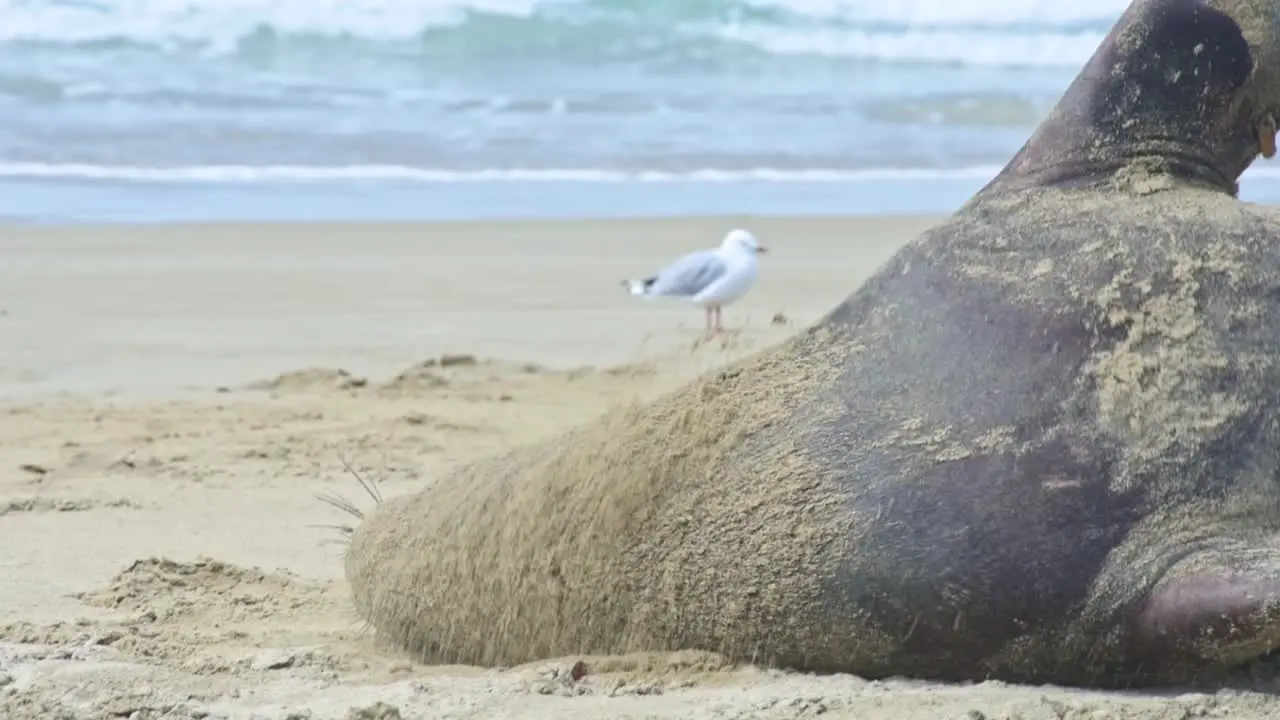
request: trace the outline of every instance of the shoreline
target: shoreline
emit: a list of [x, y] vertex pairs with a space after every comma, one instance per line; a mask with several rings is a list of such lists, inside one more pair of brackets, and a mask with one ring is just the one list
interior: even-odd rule
[[990, 178], [961, 176], [937, 178], [903, 178], [850, 182], [813, 181], [793, 182], [658, 182], [511, 181], [442, 183], [394, 181], [252, 182], [161, 183], [0, 178], [0, 192], [8, 201], [0, 220], [45, 225], [142, 224], [233, 221], [256, 222], [402, 222], [523, 220], [574, 220], [588, 217], [622, 219], [645, 217], [687, 218], [741, 213], [746, 210], [768, 216], [857, 216], [946, 214], [964, 202]]
[[727, 213], [675, 213], [668, 215], [588, 215], [553, 218], [533, 216], [507, 216], [490, 219], [352, 220], [258, 220], [239, 219], [186, 221], [158, 223], [94, 223], [33, 227], [23, 224], [0, 221], [0, 233], [15, 231], [76, 231], [95, 230], [116, 234], [127, 228], [139, 228], [151, 232], [161, 229], [213, 230], [226, 227], [275, 229], [282, 228], [312, 229], [329, 228], [351, 231], [368, 227], [431, 228], [445, 230], [465, 230], [478, 225], [509, 226], [513, 225], [572, 226], [583, 224], [593, 225], [695, 225], [699, 227], [717, 223], [737, 223], [754, 221], [781, 226], [799, 225], [801, 229], [812, 223], [831, 223], [868, 224], [875, 228], [889, 227], [898, 224], [936, 223], [949, 217], [949, 212], [927, 213], [825, 213], [815, 214]]
[[[516, 222], [577, 221], [587, 218], [632, 222], [645, 217], [681, 221], [703, 217], [740, 215], [745, 211], [764, 217], [800, 219], [836, 219], [947, 215], [965, 203], [992, 178], [985, 175], [916, 178], [908, 173], [902, 177], [851, 181], [818, 180], [725, 182], [712, 180], [691, 182], [515, 180], [446, 183], [380, 180], [225, 182], [155, 182], [98, 180], [83, 182], [58, 179], [0, 177], [0, 192], [7, 200], [0, 222], [29, 227], [149, 226], [194, 223], [299, 223]], [[1241, 179], [1240, 200], [1264, 204], [1280, 203], [1280, 170], [1260, 164]]]

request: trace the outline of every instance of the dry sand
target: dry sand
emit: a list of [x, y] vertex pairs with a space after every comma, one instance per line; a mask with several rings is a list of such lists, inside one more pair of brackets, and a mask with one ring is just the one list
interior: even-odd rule
[[[369, 507], [343, 462], [378, 479], [384, 495], [413, 492], [456, 463], [589, 420], [614, 404], [649, 396], [707, 369], [776, 342], [834, 306], [899, 245], [931, 223], [926, 219], [786, 220], [708, 218], [668, 221], [328, 226], [244, 225], [0, 230], [0, 718], [639, 718], [834, 717], [927, 719], [1276, 717], [1280, 707], [1266, 692], [1100, 693], [988, 683], [965, 686], [797, 674], [725, 664], [699, 652], [627, 658], [562, 658], [506, 670], [425, 666], [376, 647], [350, 608], [335, 525], [350, 520], [314, 497], [335, 492]], [[770, 248], [758, 289], [724, 314], [736, 334], [702, 343], [700, 310], [674, 302], [645, 302], [626, 296], [619, 282], [691, 248], [710, 244], [737, 222], [751, 227]], [[588, 672], [579, 680], [570, 671], [580, 660]], [[444, 353], [471, 356], [430, 364]]]

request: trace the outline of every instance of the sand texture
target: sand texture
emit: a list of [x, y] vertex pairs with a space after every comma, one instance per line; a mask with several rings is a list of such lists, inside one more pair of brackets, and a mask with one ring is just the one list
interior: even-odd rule
[[[830, 309], [930, 219], [786, 220], [708, 218], [661, 221], [345, 226], [189, 226], [0, 230], [0, 718], [692, 718], [846, 717], [961, 720], [1257, 718], [1280, 716], [1273, 683], [1216, 692], [1109, 693], [988, 683], [964, 686], [809, 675], [731, 665], [708, 653], [553, 658], [502, 670], [421, 665], [375, 644], [373, 633], [359, 622], [342, 575], [343, 529], [354, 520], [316, 498], [339, 494], [364, 510], [374, 505], [350, 473], [372, 478], [385, 498], [415, 493], [446, 469], [581, 425], [622, 404], [657, 396], [706, 371], [783, 340]], [[698, 308], [626, 297], [619, 281], [654, 269], [678, 252], [710, 244], [736, 223], [750, 227], [770, 249], [757, 290], [724, 313], [731, 335], [706, 343]]]

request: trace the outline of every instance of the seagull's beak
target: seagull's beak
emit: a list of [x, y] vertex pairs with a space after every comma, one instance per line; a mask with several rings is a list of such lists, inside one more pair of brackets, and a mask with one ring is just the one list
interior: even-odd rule
[[757, 253], [766, 253], [768, 252], [768, 248], [763, 246], [756, 246], [755, 251]]

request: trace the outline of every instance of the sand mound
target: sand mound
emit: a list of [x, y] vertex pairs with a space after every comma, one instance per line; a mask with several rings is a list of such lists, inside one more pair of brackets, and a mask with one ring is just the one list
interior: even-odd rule
[[490, 359], [481, 360], [470, 354], [445, 354], [435, 358], [430, 358], [406, 369], [379, 387], [385, 391], [398, 392], [411, 392], [448, 387], [455, 384], [473, 385], [482, 382], [499, 382], [506, 378], [524, 375], [534, 375], [544, 372], [543, 367], [530, 363], [514, 363]]
[[0, 516], [23, 513], [62, 512], [84, 512], [100, 508], [105, 509], [117, 508], [126, 509], [137, 509], [141, 505], [127, 498], [105, 499], [83, 498], [61, 498], [31, 497], [0, 502]]
[[339, 615], [334, 600], [326, 591], [330, 584], [304, 581], [287, 573], [271, 573], [203, 558], [190, 563], [150, 557], [133, 563], [101, 589], [76, 595], [85, 605], [117, 611], [105, 619], [64, 621], [46, 625], [18, 622], [0, 627], [0, 640], [27, 648], [27, 661], [52, 660], [115, 662], [122, 672], [128, 668], [120, 663], [125, 660], [192, 678], [222, 678], [269, 673], [285, 669], [311, 677], [351, 668], [347, 651], [306, 641], [332, 639], [330, 635], [313, 636], [299, 629]]
[[133, 563], [101, 589], [74, 595], [86, 605], [117, 611], [110, 619], [59, 622], [44, 626], [19, 622], [0, 627], [0, 640], [33, 646], [52, 659], [100, 654], [104, 659], [124, 658], [197, 676], [257, 674], [288, 668], [300, 671], [322, 672], [347, 667], [346, 653], [298, 642], [316, 638], [299, 630], [319, 620], [342, 615], [327, 583], [307, 582], [287, 573], [240, 567], [203, 557], [189, 563], [151, 557]]
[[160, 558], [150, 558], [137, 561], [114, 578], [105, 589], [76, 595], [85, 604], [146, 615], [156, 622], [193, 618], [213, 622], [235, 622], [270, 619], [278, 615], [295, 615], [323, 595], [323, 588], [286, 573], [268, 573], [256, 568], [244, 568], [206, 558], [187, 563]]
[[418, 392], [448, 387], [450, 383], [448, 378], [440, 372], [438, 365], [433, 359], [406, 369], [398, 374], [390, 380], [380, 386], [381, 390], [396, 392]]
[[[483, 381], [492, 381], [506, 375], [538, 374], [544, 371], [540, 366], [528, 363], [511, 363], [492, 360], [481, 360], [472, 354], [444, 354], [416, 363], [398, 373], [390, 379], [373, 387], [385, 393], [398, 394], [416, 394], [448, 388], [456, 383], [473, 384]], [[281, 374], [271, 379], [249, 383], [245, 389], [278, 393], [304, 393], [360, 390], [370, 386], [369, 381], [344, 369], [320, 368], [309, 368]]]
[[343, 369], [311, 368], [281, 374], [269, 380], [253, 382], [246, 386], [248, 390], [279, 392], [310, 392], [320, 390], [352, 390], [365, 387], [368, 383], [365, 378], [356, 376]]

